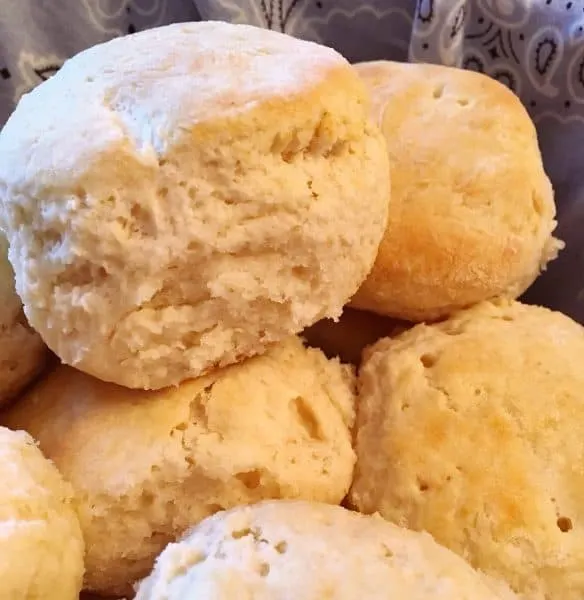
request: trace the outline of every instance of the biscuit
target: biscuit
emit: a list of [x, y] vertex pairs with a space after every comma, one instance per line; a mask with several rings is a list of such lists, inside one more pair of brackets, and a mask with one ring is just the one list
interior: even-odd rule
[[292, 338], [271, 348], [267, 353], [173, 388], [157, 391], [132, 390], [106, 383], [63, 365], [4, 416], [4, 423], [29, 431], [75, 489], [80, 505], [80, 519], [87, 546], [85, 587], [88, 591], [125, 595], [129, 585], [149, 572], [156, 556], [171, 541], [201, 519], [221, 509], [265, 499], [293, 498], [340, 503], [350, 487], [355, 459], [351, 430], [354, 418], [355, 377], [352, 370], [336, 361], [328, 361], [319, 350], [304, 348], [298, 338]]
[[339, 507], [299, 501], [276, 501], [241, 507], [215, 515], [198, 525], [180, 542], [168, 546], [157, 561], [153, 574], [139, 585], [136, 600], [177, 600], [194, 597], [209, 600], [282, 600], [293, 598], [300, 600], [390, 600], [394, 599], [439, 600], [509, 600], [515, 597], [510, 591], [479, 574], [460, 558], [435, 543], [429, 535], [401, 529], [375, 516], [364, 516]]
[[78, 518], [73, 503], [73, 492], [69, 484], [64, 481], [53, 464], [43, 456], [32, 438], [22, 431], [11, 431], [0, 426], [0, 479], [2, 486], [0, 497], [0, 538], [2, 549], [0, 553], [0, 597], [4, 600], [78, 600], [82, 582], [84, 546]]
[[30, 322], [61, 360], [101, 379], [134, 388], [158, 389], [249, 357], [324, 317], [336, 317], [370, 271], [386, 224], [389, 188], [387, 151], [380, 131], [370, 122], [367, 90], [347, 61], [331, 49], [269, 30], [218, 22], [179, 23], [118, 38], [76, 55], [54, 76], [23, 98], [0, 134], [0, 223], [13, 247], [10, 256], [16, 275], [17, 288]]
[[0, 233], [0, 406], [5, 404], [21, 392], [26, 385], [30, 383], [41, 370], [45, 364], [48, 352], [39, 335], [30, 329], [22, 310], [22, 304], [14, 289], [14, 276], [11, 266], [7, 259], [7, 246], [6, 241]]
[[363, 350], [383, 337], [394, 336], [408, 328], [409, 324], [381, 316], [374, 313], [344, 307], [342, 314], [337, 322], [331, 319], [324, 319], [303, 331], [302, 336], [308, 345], [319, 348], [330, 358], [338, 357], [342, 362], [359, 366]]
[[579, 600], [584, 597], [584, 419], [584, 328], [563, 315], [543, 308], [506, 301], [481, 304], [438, 325], [419, 325], [394, 340], [382, 340], [370, 349], [360, 370], [357, 436], [357, 466], [349, 504], [366, 513], [378, 512], [390, 521], [415, 530], [427, 530], [440, 543], [466, 558], [475, 567], [506, 580], [513, 589], [531, 600]]
[[520, 100], [502, 84], [480, 73], [436, 65], [404, 64], [380, 61], [358, 64], [356, 68], [373, 95], [373, 118], [381, 127], [387, 142], [392, 175], [388, 225], [373, 270], [352, 301], [353, 306], [410, 321], [425, 321], [447, 316], [457, 309], [499, 296], [517, 298], [564, 245], [552, 237], [556, 222], [552, 187], [543, 169], [535, 128]]

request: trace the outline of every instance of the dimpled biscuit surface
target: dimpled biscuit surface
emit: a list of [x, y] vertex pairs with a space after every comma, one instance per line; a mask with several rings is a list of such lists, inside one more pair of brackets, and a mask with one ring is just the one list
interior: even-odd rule
[[55, 466], [43, 456], [32, 438], [22, 431], [12, 431], [0, 426], [0, 480], [2, 484], [0, 494], [0, 596], [3, 600], [77, 600], [82, 584], [84, 546], [78, 518], [73, 505], [73, 492], [69, 484], [65, 483]]
[[271, 348], [266, 354], [168, 389], [157, 391], [132, 390], [102, 382], [64, 365], [58, 369], [4, 415], [3, 422], [30, 432], [38, 439], [42, 450], [74, 486], [80, 506], [81, 524], [87, 544], [85, 589], [108, 594], [129, 594], [131, 584], [149, 572], [157, 553], [191, 526], [218, 510], [271, 498], [295, 498], [339, 504], [350, 487], [355, 459], [351, 431], [354, 421], [355, 377], [351, 369], [329, 360], [318, 350], [304, 348], [299, 339], [294, 337]]
[[429, 535], [401, 529], [376, 517], [364, 516], [339, 507], [315, 503], [281, 501], [262, 503], [217, 514], [197, 526], [179, 543], [169, 545], [159, 558], [151, 576], [140, 585], [136, 600], [182, 600], [186, 598], [203, 598], [210, 600], [510, 600], [516, 597], [503, 585], [485, 578], [454, 554], [436, 544]]
[[543, 308], [505, 301], [484, 303], [437, 325], [416, 327], [394, 339], [384, 339], [369, 349], [360, 371], [357, 437], [358, 462], [349, 504], [366, 513], [378, 512], [392, 522], [417, 530], [427, 530], [440, 543], [468, 559], [473, 566], [507, 581], [513, 589], [530, 600], [581, 600], [584, 596], [584, 386], [584, 328], [563, 315]]
[[155, 389], [171, 385], [255, 354], [324, 317], [336, 317], [370, 271], [386, 224], [389, 183], [387, 150], [380, 132], [370, 123], [367, 90], [348, 63], [334, 50], [269, 30], [217, 22], [172, 25], [127, 36], [94, 47], [69, 60], [56, 75], [24, 97], [0, 134], [0, 223], [12, 244], [9, 255], [28, 320], [62, 361], [99, 378], [129, 387]]
[[410, 64], [378, 61], [358, 64], [355, 68], [371, 91], [373, 117], [382, 129], [388, 147], [392, 175], [388, 225], [373, 269], [353, 300], [355, 307], [411, 321], [425, 321], [447, 316], [456, 310], [498, 296], [516, 298], [527, 288], [563, 245], [551, 235], [555, 225], [555, 206], [552, 188], [543, 168], [535, 127], [517, 96], [501, 83], [480, 73], [438, 65]]

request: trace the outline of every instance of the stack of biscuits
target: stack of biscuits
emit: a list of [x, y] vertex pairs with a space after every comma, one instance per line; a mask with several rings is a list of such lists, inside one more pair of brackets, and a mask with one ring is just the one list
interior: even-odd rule
[[543, 168], [534, 126], [518, 99], [501, 84], [481, 74], [437, 66], [375, 62], [352, 65], [332, 49], [272, 31], [217, 21], [166, 26], [106, 42], [71, 58], [57, 74], [22, 99], [0, 136], [0, 343], [1, 505], [0, 598], [8, 600], [73, 600], [92, 597], [146, 600], [447, 600], [582, 600], [584, 589], [584, 328], [564, 315], [517, 300], [563, 246], [556, 238], [553, 190]]

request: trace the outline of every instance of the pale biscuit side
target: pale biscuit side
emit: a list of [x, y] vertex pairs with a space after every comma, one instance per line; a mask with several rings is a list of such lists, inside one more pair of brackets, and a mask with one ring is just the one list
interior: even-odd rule
[[66, 64], [57, 75], [24, 98], [0, 135], [2, 198], [0, 219], [13, 246], [10, 255], [28, 319], [62, 360], [100, 378], [131, 387], [160, 388], [260, 352], [269, 345], [326, 316], [336, 317], [370, 270], [385, 226], [389, 183], [386, 149], [380, 132], [368, 121], [367, 92], [346, 61], [332, 50], [272, 32], [221, 23], [176, 25], [115, 40], [81, 54]]
[[14, 275], [6, 257], [7, 251], [6, 241], [0, 232], [0, 405], [5, 404], [16, 397], [38, 374], [46, 363], [48, 352], [39, 335], [30, 328], [22, 310], [22, 304], [14, 289]]

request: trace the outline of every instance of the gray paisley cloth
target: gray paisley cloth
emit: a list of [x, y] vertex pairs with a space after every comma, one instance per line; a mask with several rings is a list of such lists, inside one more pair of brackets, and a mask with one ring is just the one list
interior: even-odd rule
[[584, 323], [584, 154], [580, 157], [579, 146], [584, 147], [584, 0], [45, 0], [0, 0], [0, 124], [4, 122], [21, 95], [55, 73], [67, 58], [87, 47], [114, 37], [173, 22], [210, 19], [252, 24], [277, 30], [334, 47], [352, 61], [379, 59], [439, 63], [480, 71], [502, 82], [514, 91], [527, 107], [537, 126], [546, 169], [554, 184], [558, 206], [559, 236], [567, 242], [567, 248], [527, 294], [526, 300], [544, 304], [567, 313]]

